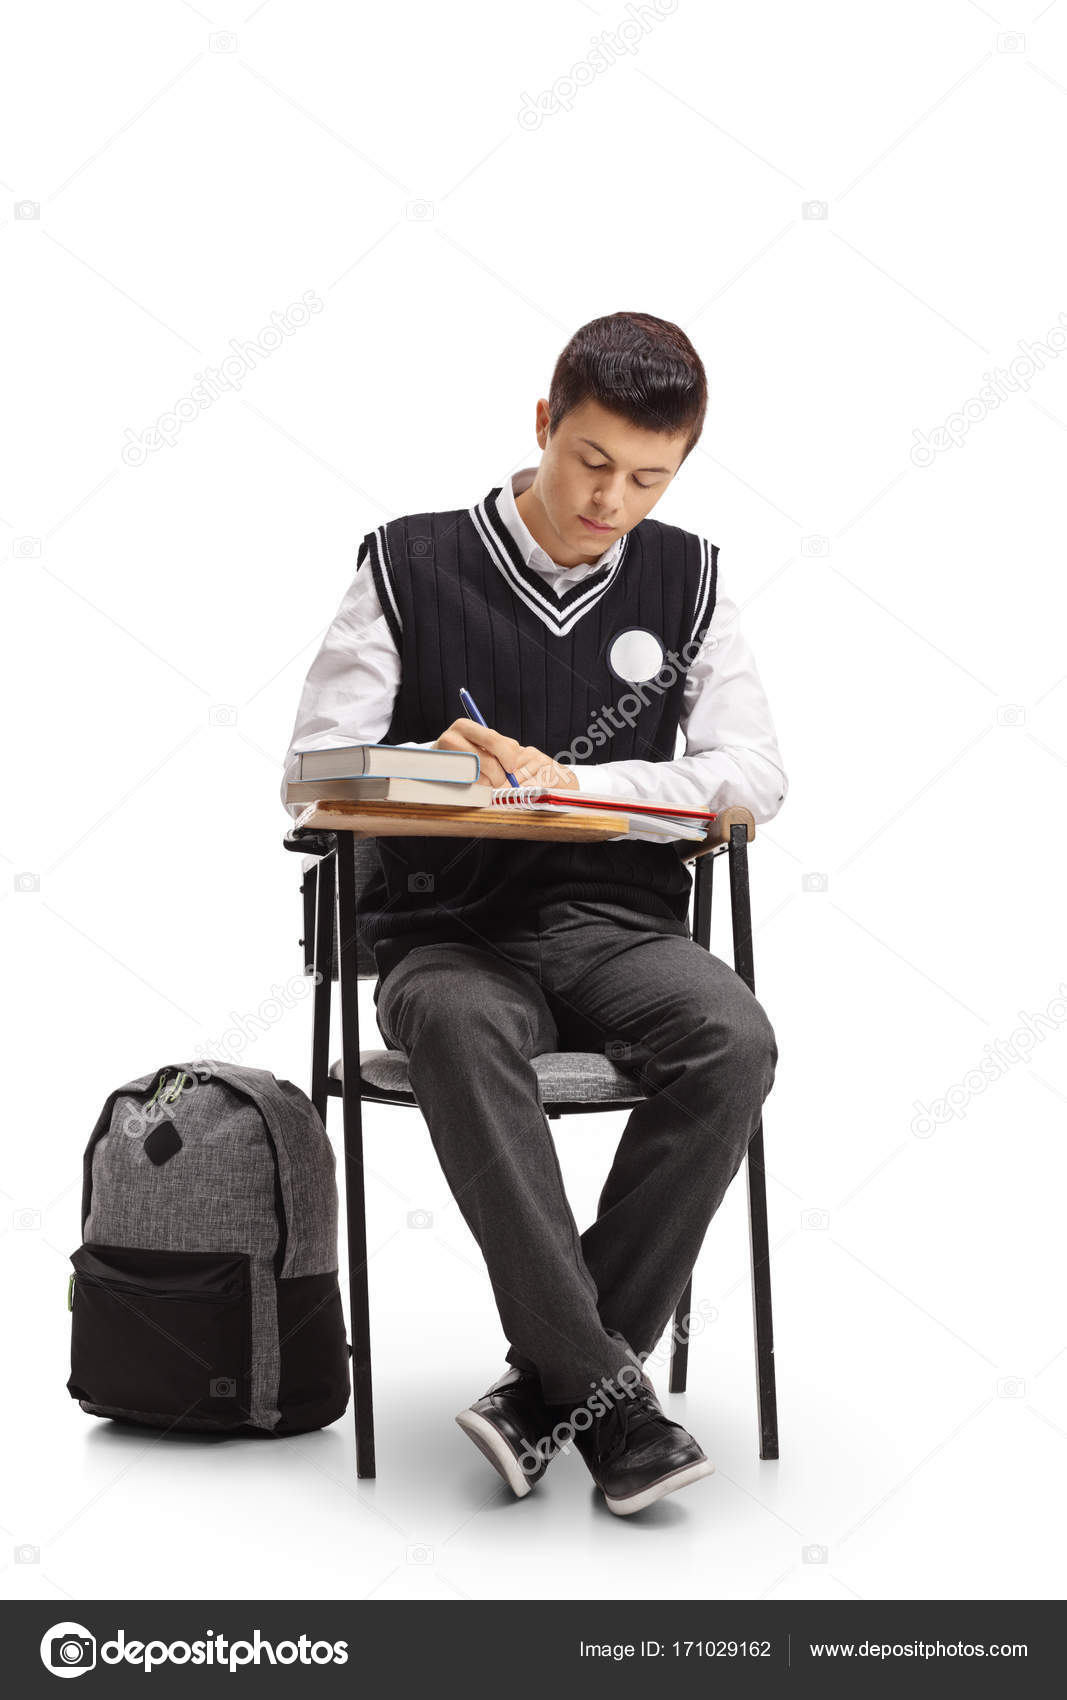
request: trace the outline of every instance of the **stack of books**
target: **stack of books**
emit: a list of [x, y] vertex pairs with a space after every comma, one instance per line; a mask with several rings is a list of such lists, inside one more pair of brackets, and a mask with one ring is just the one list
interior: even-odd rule
[[480, 759], [477, 753], [362, 743], [299, 752], [296, 777], [286, 784], [286, 803], [349, 801], [428, 804], [481, 810], [501, 807], [611, 811], [627, 819], [619, 837], [637, 832], [702, 842], [716, 812], [621, 799], [616, 796], [533, 785], [494, 787], [479, 782]]

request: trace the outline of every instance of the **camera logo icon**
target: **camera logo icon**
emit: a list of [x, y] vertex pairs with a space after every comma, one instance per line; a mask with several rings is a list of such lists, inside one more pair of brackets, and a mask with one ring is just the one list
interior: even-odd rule
[[434, 888], [434, 877], [431, 873], [420, 871], [409, 875], [407, 883], [409, 892], [432, 892]]
[[64, 1622], [52, 1626], [43, 1636], [40, 1647], [42, 1662], [54, 1675], [65, 1678], [79, 1676], [96, 1666], [96, 1641], [90, 1631], [79, 1623]]
[[23, 200], [14, 203], [14, 216], [16, 220], [40, 220], [40, 203], [28, 200]]
[[806, 220], [812, 220], [825, 221], [828, 216], [828, 205], [825, 201], [813, 200], [802, 203], [802, 217]]
[[409, 1229], [428, 1229], [432, 1227], [433, 1219], [433, 1212], [425, 1209], [416, 1209], [407, 1213], [407, 1225]]
[[994, 712], [994, 720], [996, 724], [1005, 727], [1013, 727], [1025, 724], [1026, 715], [1025, 706], [1018, 704], [1000, 704]]
[[1003, 1398], [1025, 1398], [1025, 1382], [1022, 1378], [1011, 1376], [998, 1378], [996, 1385], [997, 1396]]
[[235, 1379], [230, 1377], [220, 1377], [210, 1379], [209, 1388], [211, 1398], [235, 1398], [237, 1394], [237, 1384]]

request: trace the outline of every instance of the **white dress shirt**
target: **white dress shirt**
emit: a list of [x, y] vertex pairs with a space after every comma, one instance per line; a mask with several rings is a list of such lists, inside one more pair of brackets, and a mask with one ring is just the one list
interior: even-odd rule
[[[704, 641], [687, 672], [680, 723], [686, 753], [664, 762], [638, 759], [569, 764], [581, 791], [715, 810], [742, 804], [760, 824], [775, 817], [789, 790], [769, 708], [751, 651], [739, 627], [738, 608], [724, 592], [720, 565], [713, 616]], [[352, 742], [381, 743], [390, 723], [401, 674], [401, 662], [367, 561], [348, 588], [306, 677], [286, 758], [281, 794], [284, 803], [285, 782], [295, 777], [298, 752]], [[572, 586], [614, 559], [623, 542], [620, 537], [596, 561], [560, 568], [535, 541], [519, 514], [515, 500], [533, 481], [536, 468], [526, 468], [503, 481], [497, 506], [527, 565], [544, 578], [553, 592]], [[286, 804], [294, 819], [306, 804]], [[627, 835], [662, 842], [660, 835], [635, 833]], [[412, 747], [432, 748], [436, 740]]]

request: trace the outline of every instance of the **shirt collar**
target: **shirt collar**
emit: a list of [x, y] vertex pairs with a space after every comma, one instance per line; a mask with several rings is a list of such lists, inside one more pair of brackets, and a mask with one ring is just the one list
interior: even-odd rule
[[[510, 526], [501, 512], [505, 490], [516, 500], [511, 475], [502, 486], [492, 488], [482, 500], [469, 510], [471, 521], [496, 566], [514, 592], [555, 636], [566, 636], [583, 615], [596, 606], [618, 578], [626, 558], [630, 534], [626, 533], [596, 561], [571, 569], [552, 563], [542, 549], [535, 554], [537, 547], [515, 512]], [[515, 485], [534, 476], [534, 469], [525, 469], [513, 479]], [[548, 566], [538, 565], [538, 554]]]
[[613, 563], [622, 548], [624, 537], [616, 538], [612, 545], [595, 561], [567, 568], [553, 561], [533, 537], [518, 512], [515, 498], [527, 489], [535, 477], [536, 468], [528, 467], [508, 476], [503, 480], [498, 501], [499, 514], [511, 535], [526, 565], [545, 575], [554, 575], [566, 584], [577, 583], [604, 566]]

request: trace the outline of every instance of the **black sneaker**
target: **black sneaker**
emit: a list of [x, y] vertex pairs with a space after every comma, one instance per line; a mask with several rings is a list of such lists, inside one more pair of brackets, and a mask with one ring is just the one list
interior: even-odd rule
[[518, 1497], [524, 1497], [544, 1474], [558, 1448], [551, 1436], [553, 1421], [543, 1399], [539, 1376], [512, 1366], [487, 1392], [454, 1418], [457, 1423], [492, 1464]]
[[626, 1516], [642, 1509], [666, 1495], [714, 1472], [714, 1467], [692, 1435], [679, 1424], [667, 1418], [646, 1375], [639, 1384], [612, 1401], [607, 1411], [597, 1416], [587, 1429], [574, 1429], [573, 1443], [583, 1458], [610, 1511]]

